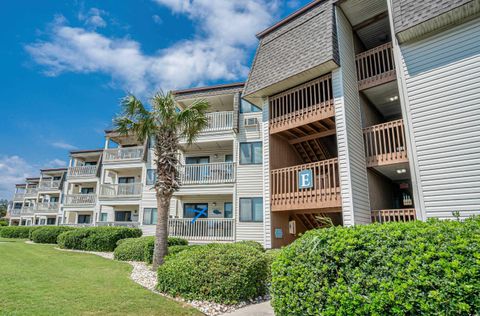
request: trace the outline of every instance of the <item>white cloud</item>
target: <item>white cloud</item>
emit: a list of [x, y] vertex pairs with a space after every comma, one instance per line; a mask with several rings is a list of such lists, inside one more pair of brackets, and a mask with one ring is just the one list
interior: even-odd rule
[[66, 161], [59, 159], [54, 159], [50, 161], [46, 164], [47, 169], [48, 168], [59, 168], [66, 167], [67, 165]]
[[99, 28], [106, 27], [107, 23], [106, 22], [102, 16], [107, 14], [106, 11], [98, 9], [99, 8], [92, 8], [85, 14], [81, 12], [77, 15], [79, 20], [84, 22], [85, 26], [90, 27], [94, 29]]
[[162, 24], [163, 21], [161, 17], [160, 16], [155, 14], [155, 15], [152, 16], [153, 21], [157, 24]]
[[165, 90], [200, 85], [219, 80], [231, 81], [244, 79], [248, 73], [249, 64], [248, 55], [249, 49], [254, 48], [257, 42], [255, 34], [273, 23], [273, 17], [278, 11], [278, 1], [258, 0], [155, 0], [158, 4], [166, 6], [176, 14], [186, 15], [193, 23], [197, 32], [193, 39], [180, 41], [169, 47], [151, 55], [144, 54], [138, 42], [128, 38], [111, 38], [101, 34], [94, 30], [71, 26], [62, 18], [57, 17], [48, 30], [49, 38], [45, 40], [39, 40], [26, 46], [27, 51], [37, 63], [45, 67], [44, 74], [51, 76], [57, 76], [65, 72], [88, 73], [103, 73], [111, 76], [114, 82], [124, 89], [139, 94], [147, 95], [158, 89]]
[[65, 142], [59, 141], [51, 143], [51, 146], [62, 149], [69, 150], [73, 150], [78, 149], [77, 147], [71, 144]]
[[11, 156], [0, 155], [0, 199], [2, 198], [11, 199], [14, 192], [15, 184], [24, 183], [26, 177], [31, 177], [35, 176], [39, 171], [29, 164], [21, 157], [15, 155]]

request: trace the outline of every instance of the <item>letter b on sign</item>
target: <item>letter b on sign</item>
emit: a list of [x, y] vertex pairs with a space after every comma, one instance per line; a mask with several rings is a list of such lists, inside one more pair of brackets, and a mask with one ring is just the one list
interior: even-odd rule
[[312, 188], [313, 186], [313, 181], [312, 170], [308, 169], [307, 170], [303, 170], [298, 173], [298, 181], [299, 181], [298, 185], [300, 189], [308, 188]]

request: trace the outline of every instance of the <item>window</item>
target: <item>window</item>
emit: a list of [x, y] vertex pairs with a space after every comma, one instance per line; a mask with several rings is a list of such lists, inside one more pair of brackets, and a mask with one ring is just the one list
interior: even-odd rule
[[155, 208], [144, 208], [143, 223], [145, 225], [155, 225], [157, 222], [157, 209]]
[[186, 164], [204, 164], [209, 163], [209, 159], [211, 159], [207, 156], [203, 156], [205, 157], [186, 157], [186, 161], [185, 159]]
[[53, 196], [51, 196], [50, 199], [50, 203], [60, 202], [59, 201], [59, 197]]
[[259, 197], [253, 198], [240, 198], [240, 221], [245, 222], [263, 222], [263, 198]]
[[233, 162], [233, 155], [229, 154], [226, 154], [225, 157], [225, 162]]
[[86, 161], [88, 162], [84, 162], [84, 166], [95, 166], [97, 165], [97, 161]]
[[81, 188], [80, 193], [81, 194], [90, 194], [94, 193], [94, 188], [90, 188], [92, 187], [88, 188]]
[[156, 169], [147, 169], [146, 182], [147, 185], [154, 185], [156, 180]]
[[101, 222], [106, 222], [108, 219], [108, 213], [100, 213], [99, 220]]
[[90, 224], [91, 222], [91, 215], [78, 215], [78, 224]]
[[131, 222], [131, 211], [116, 211], [115, 214], [115, 221], [120, 222]]
[[22, 203], [15, 203], [14, 205], [14, 209], [21, 209], [22, 207]]
[[40, 225], [45, 225], [46, 224], [46, 220], [42, 218], [41, 220], [40, 218]]
[[232, 202], [225, 202], [224, 205], [224, 218], [233, 218], [233, 206]]
[[120, 184], [134, 183], [135, 182], [135, 178], [133, 177], [119, 177], [118, 182]]
[[262, 111], [260, 108], [247, 101], [243, 99], [241, 99], [240, 106], [240, 113], [260, 112]]
[[262, 164], [262, 142], [253, 142], [249, 143], [241, 143], [240, 146], [240, 164]]
[[50, 225], [55, 225], [56, 221], [56, 218], [47, 218], [47, 223], [45, 224]]
[[206, 203], [185, 203], [184, 206], [184, 218], [193, 218], [197, 216], [199, 212], [205, 209], [205, 212], [198, 218], [208, 218], [208, 204]]

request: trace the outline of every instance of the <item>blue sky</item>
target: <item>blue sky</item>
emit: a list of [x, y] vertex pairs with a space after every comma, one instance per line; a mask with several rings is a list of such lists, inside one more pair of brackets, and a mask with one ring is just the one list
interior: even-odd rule
[[24, 177], [37, 175], [40, 168], [65, 166], [68, 162], [68, 150], [99, 148], [104, 144], [103, 131], [110, 126], [112, 118], [118, 111], [119, 98], [131, 91], [145, 100], [155, 91], [245, 80], [258, 42], [254, 35], [310, 1], [304, 0], [154, 0], [55, 1], [17, 0], [3, 2], [0, 14], [0, 68], [2, 73], [0, 79], [2, 127], [0, 134], [0, 198], [11, 198], [14, 183], [22, 183]]

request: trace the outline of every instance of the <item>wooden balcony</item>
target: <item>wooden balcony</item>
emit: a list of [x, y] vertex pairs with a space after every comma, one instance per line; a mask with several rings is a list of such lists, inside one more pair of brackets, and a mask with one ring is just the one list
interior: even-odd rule
[[[271, 205], [272, 211], [299, 210], [336, 208], [341, 207], [340, 185], [338, 173], [338, 158], [278, 169], [271, 170]], [[298, 173], [303, 170], [312, 170], [313, 187], [309, 188], [299, 188], [299, 182]]]
[[412, 221], [416, 220], [416, 209], [388, 209], [384, 210], [372, 210], [371, 215], [372, 222], [384, 223], [389, 222], [403, 222]]
[[201, 131], [203, 132], [213, 132], [218, 131], [233, 130], [233, 111], [221, 111], [219, 112], [212, 112], [206, 114], [207, 122], [207, 127]]
[[142, 183], [127, 183], [125, 184], [100, 184], [100, 191], [99, 198], [141, 198], [142, 188], [143, 188]]
[[70, 194], [65, 196], [65, 200], [64, 205], [67, 206], [90, 206], [95, 205], [97, 197], [97, 195], [95, 194]]
[[185, 238], [185, 239], [193, 241], [233, 241], [235, 238], [235, 219], [225, 219], [221, 218], [217, 219], [198, 219], [192, 223], [192, 218], [183, 218], [181, 219], [168, 219], [169, 236]]
[[87, 165], [85, 166], [79, 166], [69, 167], [68, 170], [68, 174], [67, 174], [69, 178], [83, 178], [96, 177], [98, 166], [96, 165]]
[[235, 183], [236, 164], [232, 162], [221, 162], [219, 163], [195, 164], [187, 164], [180, 167], [181, 183], [185, 185], [196, 184], [210, 184]]
[[372, 167], [398, 163], [408, 162], [405, 137], [403, 120], [396, 120], [365, 128], [363, 131], [364, 137], [364, 143], [367, 163], [367, 167]]
[[395, 80], [396, 80], [396, 75], [394, 59], [392, 48], [392, 43], [390, 42], [361, 53], [356, 55], [356, 66], [359, 90], [363, 90]]
[[114, 148], [109, 149], [105, 149], [103, 153], [103, 160], [105, 163], [110, 162], [134, 162], [138, 161], [138, 162], [142, 160], [144, 155], [144, 146], [138, 146], [136, 147]]
[[314, 123], [325, 119], [334, 117], [335, 113], [333, 101], [332, 82], [331, 73], [299, 86], [273, 96], [269, 98], [270, 108], [270, 134], [274, 134], [294, 128], [297, 128], [301, 126]]

